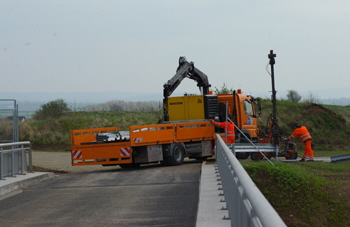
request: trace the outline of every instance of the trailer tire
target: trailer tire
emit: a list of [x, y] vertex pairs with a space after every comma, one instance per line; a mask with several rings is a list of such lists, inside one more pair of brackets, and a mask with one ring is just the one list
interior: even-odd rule
[[169, 165], [174, 166], [181, 165], [183, 162], [185, 154], [183, 146], [180, 144], [171, 144], [169, 149], [170, 153], [170, 156], [166, 157], [166, 160], [165, 160], [168, 164]]
[[290, 160], [295, 159], [293, 160], [297, 159], [298, 155], [298, 153], [296, 152], [294, 152], [292, 157], [286, 156], [284, 157], [288, 160]]
[[251, 155], [251, 160], [255, 161], [259, 161], [263, 159], [262, 155], [258, 152], [252, 152]]
[[247, 159], [248, 158], [250, 154], [247, 152], [236, 152], [236, 158], [242, 160]]

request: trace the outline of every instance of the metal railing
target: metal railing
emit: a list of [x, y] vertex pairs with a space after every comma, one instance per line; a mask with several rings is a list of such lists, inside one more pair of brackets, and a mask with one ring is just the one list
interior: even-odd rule
[[247, 173], [233, 154], [232, 152], [223, 141], [219, 135], [217, 135], [216, 154], [216, 158], [226, 202], [230, 220], [231, 218], [231, 226], [237, 227], [246, 226], [260, 226], [277, 227], [286, 226], [286, 225], [275, 210], [256, 186]]
[[[7, 143], [0, 144], [0, 181], [6, 177], [13, 177], [19, 174], [24, 174], [27, 172], [29, 167], [29, 172], [32, 172], [32, 162], [31, 143], [28, 141], [23, 141], [25, 142]], [[28, 160], [28, 165], [27, 163]]]
[[[15, 99], [0, 99], [0, 107], [2, 108], [2, 102], [13, 102], [13, 109], [9, 108], [3, 109], [0, 109], [0, 113], [5, 113], [6, 115], [5, 114], [5, 119], [12, 121], [12, 131], [13, 131], [12, 135], [12, 139], [7, 135], [3, 135], [1, 139], [0, 137], [0, 143], [17, 142], [19, 141], [19, 137], [18, 120], [18, 107], [17, 103]], [[11, 115], [9, 117], [7, 113], [11, 113]], [[0, 118], [4, 117], [4, 116], [0, 117]], [[6, 107], [8, 106], [7, 104]]]

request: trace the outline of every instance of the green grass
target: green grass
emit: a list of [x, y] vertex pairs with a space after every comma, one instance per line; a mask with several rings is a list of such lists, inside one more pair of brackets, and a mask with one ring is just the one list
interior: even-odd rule
[[[336, 150], [338, 151], [315, 151], [314, 153], [315, 157], [328, 157], [333, 156], [346, 154], [350, 154], [350, 150], [346, 150], [340, 151]], [[302, 155], [302, 151], [300, 151], [301, 153]]]
[[275, 166], [270, 165], [268, 162], [249, 162], [243, 161], [242, 164], [259, 188], [283, 219], [288, 226], [347, 226], [349, 223], [349, 217], [350, 209], [344, 201], [344, 194], [349, 202], [349, 195], [345, 193], [350, 177], [350, 162], [337, 164], [320, 162], [308, 163], [302, 163], [296, 162], [292, 163], [274, 162]]

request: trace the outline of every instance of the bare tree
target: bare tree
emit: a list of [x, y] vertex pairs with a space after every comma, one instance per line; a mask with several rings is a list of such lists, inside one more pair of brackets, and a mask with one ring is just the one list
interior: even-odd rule
[[308, 103], [316, 103], [316, 104], [320, 103], [319, 98], [310, 91], [306, 97], [303, 97], [303, 102]]
[[222, 87], [219, 89], [216, 87], [215, 86], [215, 91], [213, 91], [217, 94], [231, 94], [233, 93], [233, 89], [231, 87], [230, 89], [226, 87], [228, 86], [224, 83]]

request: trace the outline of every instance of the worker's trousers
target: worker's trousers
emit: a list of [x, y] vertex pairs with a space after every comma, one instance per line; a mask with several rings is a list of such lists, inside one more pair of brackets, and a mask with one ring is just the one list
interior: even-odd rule
[[304, 142], [304, 152], [303, 157], [304, 159], [308, 159], [313, 160], [314, 158], [314, 156], [312, 146], [312, 140], [307, 140], [309, 141]]
[[227, 133], [227, 144], [234, 144], [235, 140], [235, 134], [229, 133]]

